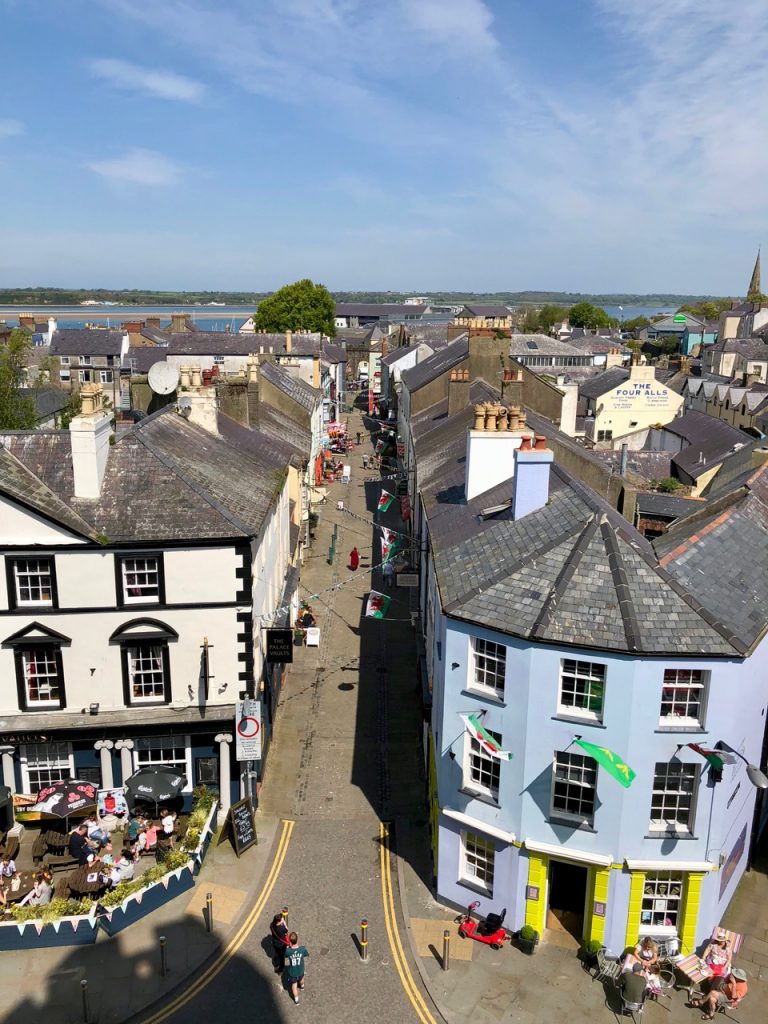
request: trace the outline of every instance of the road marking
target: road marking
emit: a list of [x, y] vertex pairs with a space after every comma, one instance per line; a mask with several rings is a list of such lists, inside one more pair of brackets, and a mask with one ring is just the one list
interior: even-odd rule
[[165, 1007], [144, 1020], [140, 1024], [159, 1024], [187, 1004], [209, 985], [241, 947], [257, 922], [273, 890], [284, 861], [295, 824], [293, 820], [285, 819], [281, 822], [283, 827], [274, 861], [261, 892], [252, 909], [237, 932], [212, 964], [188, 988]]
[[397, 926], [391, 881], [391, 875], [389, 841], [389, 825], [381, 821], [379, 827], [380, 849], [380, 867], [382, 894], [386, 929], [396, 968], [404, 989], [422, 1024], [437, 1024], [428, 1008], [415, 983], [403, 950]]

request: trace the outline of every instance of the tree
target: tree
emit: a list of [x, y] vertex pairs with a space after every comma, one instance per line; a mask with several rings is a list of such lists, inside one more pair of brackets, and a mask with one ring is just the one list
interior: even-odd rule
[[551, 331], [555, 324], [560, 324], [566, 318], [566, 310], [562, 307], [550, 304], [546, 304], [539, 310], [538, 317], [538, 327], [541, 332], [547, 334]]
[[36, 411], [34, 401], [21, 393], [20, 389], [24, 386], [28, 350], [31, 346], [31, 339], [28, 332], [14, 328], [5, 344], [0, 347], [0, 429], [20, 430], [34, 428], [36, 424]]
[[539, 329], [539, 318], [535, 309], [529, 307], [526, 311], [522, 323], [522, 333], [529, 334], [537, 333]]
[[624, 331], [629, 332], [636, 333], [650, 325], [650, 320], [642, 315], [637, 317], [623, 322], [622, 327]]
[[255, 329], [279, 333], [287, 330], [320, 332], [325, 335], [331, 336], [335, 335], [335, 304], [328, 291], [323, 285], [314, 283], [308, 278], [283, 287], [273, 294], [259, 303], [255, 316]]
[[609, 327], [611, 324], [611, 319], [608, 315], [605, 310], [600, 307], [596, 307], [586, 301], [582, 301], [569, 309], [568, 317], [571, 327], [576, 327], [588, 329], [594, 329], [600, 327]]

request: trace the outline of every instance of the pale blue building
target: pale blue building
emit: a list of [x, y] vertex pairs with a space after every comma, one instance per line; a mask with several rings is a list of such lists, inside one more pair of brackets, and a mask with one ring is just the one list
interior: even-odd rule
[[[427, 672], [432, 692], [430, 764], [434, 863], [439, 897], [459, 906], [479, 899], [482, 913], [507, 907], [507, 927], [563, 928], [578, 938], [599, 939], [616, 953], [642, 936], [678, 937], [685, 952], [700, 946], [720, 921], [746, 865], [751, 847], [757, 794], [743, 760], [762, 765], [768, 697], [764, 635], [768, 621], [768, 469], [760, 469], [726, 506], [678, 523], [652, 545], [594, 492], [555, 465], [543, 439], [532, 448], [524, 423], [511, 430], [506, 412], [486, 405], [449, 417], [415, 444], [420, 481]], [[615, 753], [637, 774], [627, 789], [574, 742], [579, 738]], [[466, 732], [460, 715], [474, 712], [511, 760], [493, 758]], [[717, 783], [709, 763], [688, 744], [737, 752]]]

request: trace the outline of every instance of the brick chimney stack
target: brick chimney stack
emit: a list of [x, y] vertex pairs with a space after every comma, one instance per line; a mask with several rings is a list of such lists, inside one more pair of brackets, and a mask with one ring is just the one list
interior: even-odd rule
[[469, 405], [470, 393], [469, 369], [455, 369], [451, 371], [448, 390], [448, 418], [462, 411]]

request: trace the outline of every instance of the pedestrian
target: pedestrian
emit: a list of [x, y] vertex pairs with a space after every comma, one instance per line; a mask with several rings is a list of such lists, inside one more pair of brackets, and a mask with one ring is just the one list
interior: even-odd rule
[[281, 974], [285, 966], [285, 959], [289, 935], [283, 913], [281, 912], [275, 915], [270, 926], [270, 931], [272, 939], [274, 952], [273, 959], [273, 965], [277, 974]]
[[369, 458], [368, 454], [363, 454], [363, 468], [367, 470], [369, 462]]
[[394, 585], [395, 571], [394, 565], [391, 559], [384, 562], [382, 569], [384, 585], [388, 588], [392, 587]]
[[350, 562], [349, 564], [352, 571], [354, 572], [358, 570], [360, 562], [360, 555], [355, 545], [352, 550], [350, 554]]
[[295, 1004], [299, 1004], [299, 998], [298, 991], [304, 989], [304, 960], [310, 955], [305, 946], [298, 946], [298, 934], [294, 931], [289, 934], [289, 944], [286, 950], [286, 975], [289, 985], [289, 989]]
[[359, 431], [357, 432], [356, 433], [356, 439], [358, 447], [361, 445], [361, 432]]

